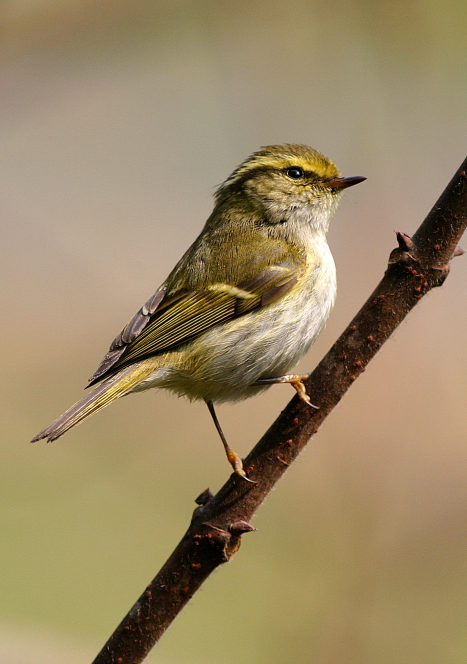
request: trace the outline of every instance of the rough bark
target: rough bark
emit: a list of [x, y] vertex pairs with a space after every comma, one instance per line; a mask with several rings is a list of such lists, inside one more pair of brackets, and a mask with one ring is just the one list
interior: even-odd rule
[[250, 484], [233, 474], [215, 497], [207, 490], [197, 500], [198, 504], [187, 532], [166, 563], [115, 631], [92, 664], [136, 664], [143, 661], [149, 651], [203, 582], [217, 566], [231, 559], [239, 548], [242, 534], [253, 529], [249, 521], [274, 485], [294, 460], [379, 349], [409, 312], [429, 290], [443, 283], [448, 274], [451, 258], [464, 252], [456, 246], [467, 225], [467, 158], [414, 236], [397, 233], [398, 247], [392, 251], [386, 272], [373, 293], [318, 366], [307, 381], [307, 392], [320, 410], [313, 410], [295, 396], [244, 461], [244, 466], [256, 484]]

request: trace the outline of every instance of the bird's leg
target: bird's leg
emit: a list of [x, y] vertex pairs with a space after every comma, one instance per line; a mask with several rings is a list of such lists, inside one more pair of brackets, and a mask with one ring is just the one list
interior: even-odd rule
[[309, 378], [310, 374], [301, 375], [293, 374], [284, 375], [284, 376], [269, 378], [265, 378], [259, 379], [251, 385], [260, 385], [280, 383], [287, 383], [292, 385], [296, 391], [300, 399], [309, 406], [315, 409], [319, 409], [319, 407], [314, 405], [310, 402], [310, 398], [306, 392], [306, 389], [303, 381]]
[[239, 455], [231, 449], [227, 442], [215, 412], [214, 406], [212, 401], [206, 401], [208, 408], [221, 439], [226, 453], [227, 458], [235, 473], [247, 481], [253, 483], [257, 483], [248, 478], [244, 470], [242, 461]]

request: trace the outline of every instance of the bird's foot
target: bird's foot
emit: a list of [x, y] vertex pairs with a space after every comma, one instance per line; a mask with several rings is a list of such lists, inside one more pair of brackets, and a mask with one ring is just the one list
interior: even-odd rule
[[296, 391], [300, 400], [315, 409], [319, 409], [319, 407], [311, 403], [304, 384], [303, 381], [309, 378], [310, 374], [303, 374], [305, 375], [290, 374], [278, 377], [258, 379], [253, 385], [260, 385], [282, 383], [289, 383]]

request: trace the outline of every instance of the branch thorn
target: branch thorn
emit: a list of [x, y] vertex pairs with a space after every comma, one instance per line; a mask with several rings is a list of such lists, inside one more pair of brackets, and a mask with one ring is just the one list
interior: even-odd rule
[[195, 503], [201, 506], [205, 505], [214, 497], [212, 492], [211, 492], [209, 488], [208, 488], [202, 492], [195, 500]]
[[231, 534], [235, 536], [239, 536], [244, 533], [258, 530], [252, 526], [252, 525], [245, 521], [237, 521], [229, 525], [228, 530]]
[[413, 242], [411, 238], [411, 237], [404, 233], [400, 232], [396, 232], [397, 242], [398, 240], [399, 248], [403, 251], [410, 251], [413, 247]]

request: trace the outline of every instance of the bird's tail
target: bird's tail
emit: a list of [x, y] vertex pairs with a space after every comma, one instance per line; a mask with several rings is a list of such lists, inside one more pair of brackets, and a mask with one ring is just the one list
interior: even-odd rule
[[56, 420], [32, 439], [32, 443], [47, 438], [47, 442], [52, 442], [88, 417], [97, 412], [119, 397], [124, 395], [153, 372], [154, 368], [151, 362], [146, 362], [130, 367], [113, 376], [102, 383], [94, 390], [80, 401], [75, 404]]

